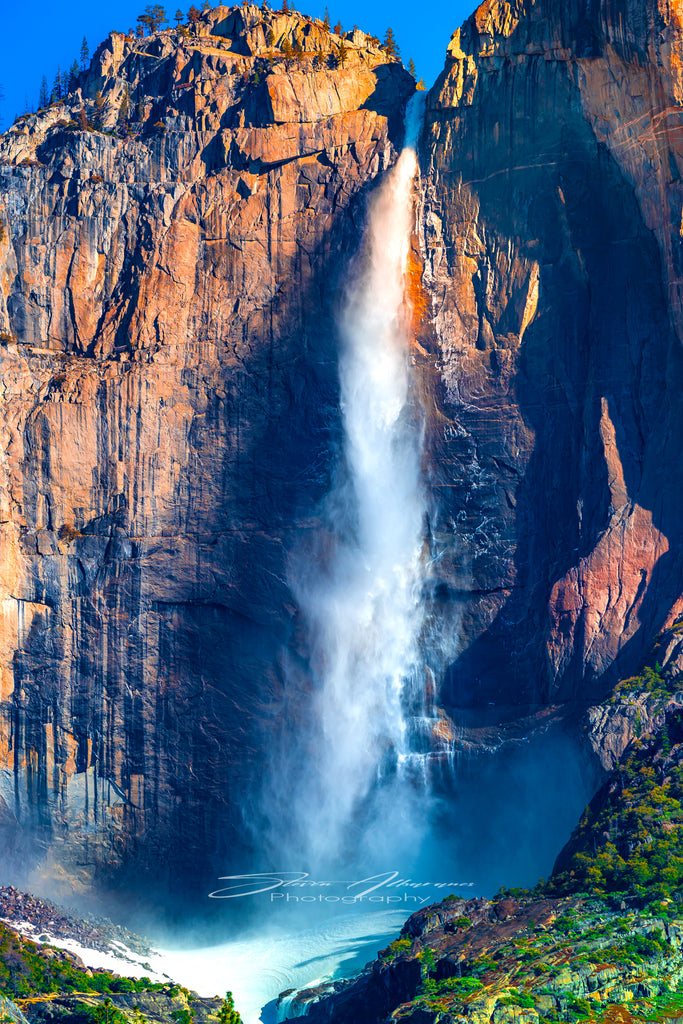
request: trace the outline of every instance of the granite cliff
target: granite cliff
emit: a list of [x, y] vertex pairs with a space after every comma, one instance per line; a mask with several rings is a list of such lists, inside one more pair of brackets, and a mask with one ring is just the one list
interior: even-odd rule
[[217, 7], [191, 27], [134, 40], [114, 33], [99, 47], [76, 95], [18, 123], [0, 141], [2, 433], [2, 629], [0, 641], [0, 814], [12, 851], [67, 842], [70, 870], [86, 881], [130, 859], [156, 876], [164, 862], [198, 877], [207, 851], [215, 874], [238, 835], [237, 800], [258, 770], [265, 732], [282, 711], [283, 659], [295, 626], [285, 564], [293, 539], [328, 488], [338, 404], [333, 314], [339, 274], [356, 249], [366, 188], [394, 161], [413, 80], [370, 39], [355, 30], [342, 41], [310, 18]]
[[674, 620], [681, 607], [680, 481], [671, 461], [681, 429], [681, 167], [681, 11], [678, 3], [628, 2], [487, 2], [453, 35], [444, 72], [429, 95], [423, 151], [426, 177], [423, 224], [426, 284], [432, 297], [431, 318], [423, 331], [432, 415], [430, 466], [439, 511], [434, 528], [436, 550], [444, 551], [435, 600], [456, 605], [462, 617], [462, 650], [451, 662], [444, 699], [457, 706], [493, 702], [591, 700], [638, 666], [657, 632]]
[[[10, 850], [44, 848], [73, 874], [110, 880], [121, 866], [167, 865], [168, 877], [211, 875], [241, 842], [237, 806], [259, 775], [261, 753], [284, 710], [295, 719], [297, 700], [286, 688], [292, 664], [306, 665], [306, 643], [287, 579], [287, 554], [317, 519], [320, 500], [328, 491], [340, 437], [334, 313], [373, 185], [396, 157], [413, 80], [370, 38], [356, 30], [341, 40], [314, 19], [247, 6], [209, 10], [196, 24], [137, 40], [114, 33], [101, 45], [74, 96], [15, 124], [0, 140], [0, 232], [2, 627], [0, 634], [0, 817]], [[442, 733], [467, 708], [485, 712], [489, 735], [504, 714], [520, 719], [519, 735], [598, 705], [620, 676], [636, 671], [657, 634], [683, 611], [680, 494], [676, 441], [683, 433], [681, 275], [683, 12], [671, 1], [486, 0], [452, 38], [443, 73], [427, 97], [410, 279], [415, 369], [425, 407], [430, 559], [429, 604], [441, 668]], [[590, 711], [585, 758], [607, 770], [632, 738], [633, 716]]]

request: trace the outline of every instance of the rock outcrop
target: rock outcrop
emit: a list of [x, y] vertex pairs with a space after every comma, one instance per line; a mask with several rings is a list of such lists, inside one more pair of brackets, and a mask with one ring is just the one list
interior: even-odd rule
[[646, 912], [640, 915], [625, 903], [618, 910], [601, 900], [556, 898], [550, 899], [535, 894], [521, 898], [507, 896], [496, 901], [451, 899], [422, 909], [408, 920], [400, 936], [354, 979], [335, 983], [333, 994], [304, 989], [291, 999], [291, 1006], [304, 1010], [310, 1024], [393, 1024], [394, 1020], [407, 1024], [510, 1024], [520, 1020], [533, 1024], [547, 1020], [572, 1022], [577, 1017], [613, 1020], [643, 1020], [651, 1014], [653, 1001], [670, 1010], [680, 998], [675, 989], [683, 975], [681, 920]]
[[377, 176], [394, 161], [413, 80], [371, 40], [356, 30], [342, 40], [311, 19], [244, 6], [209, 10], [196, 24], [138, 40], [114, 33], [99, 48], [75, 95], [17, 123], [0, 140], [0, 275], [1, 443], [0, 818], [10, 854], [57, 847], [73, 882], [107, 876], [124, 860], [160, 883], [175, 873], [202, 886], [208, 857], [212, 883], [241, 837], [237, 806], [260, 768], [266, 735], [283, 711], [283, 664], [297, 622], [285, 578], [293, 533], [305, 528], [318, 500], [327, 491], [339, 413], [333, 311], [341, 273], [357, 247], [365, 197]]
[[682, 532], [677, 445], [683, 427], [681, 277], [681, 54], [683, 42], [679, 4], [646, 0], [556, 4], [550, 0], [486, 1], [452, 38], [444, 72], [429, 95], [423, 149], [427, 181], [422, 219], [426, 285], [431, 295], [431, 319], [423, 325], [426, 391], [432, 410], [428, 463], [435, 494], [434, 547], [441, 557], [434, 590], [435, 605], [461, 618], [461, 650], [452, 652], [444, 700], [456, 706], [501, 702], [594, 700], [640, 665], [656, 633], [681, 611]]

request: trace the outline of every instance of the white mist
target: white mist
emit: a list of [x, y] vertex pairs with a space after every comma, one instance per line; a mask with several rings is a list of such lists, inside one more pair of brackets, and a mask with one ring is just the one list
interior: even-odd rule
[[294, 792], [289, 829], [307, 864], [318, 867], [365, 853], [376, 841], [369, 834], [383, 804], [382, 832], [391, 807], [394, 851], [402, 828], [413, 834], [416, 823], [409, 778], [403, 778], [409, 758], [407, 707], [419, 702], [420, 657], [418, 643], [423, 623], [421, 586], [425, 504], [421, 475], [422, 416], [411, 392], [406, 296], [406, 271], [413, 220], [413, 190], [418, 168], [415, 144], [422, 113], [421, 96], [415, 96], [408, 108], [405, 149], [372, 198], [359, 261], [353, 269], [339, 326], [341, 403], [344, 437], [344, 457], [337, 484], [327, 503], [327, 525], [334, 539], [326, 564], [298, 564], [296, 593], [308, 625], [314, 679], [312, 729], [306, 763]]

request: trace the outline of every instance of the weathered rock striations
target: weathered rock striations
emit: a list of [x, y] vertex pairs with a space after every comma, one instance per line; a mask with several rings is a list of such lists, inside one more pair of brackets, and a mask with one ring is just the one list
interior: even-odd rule
[[[194, 25], [137, 40], [115, 33], [101, 46], [74, 97], [20, 121], [0, 139], [1, 575], [0, 690], [0, 820], [15, 852], [28, 834], [84, 879], [158, 861], [197, 880], [227, 864], [241, 834], [235, 810], [258, 775], [264, 750], [283, 711], [297, 717], [285, 667], [305, 662], [307, 648], [287, 578], [287, 555], [315, 521], [340, 444], [334, 306], [362, 229], [364, 196], [395, 157], [412, 80], [373, 40], [357, 30], [340, 39], [314, 19], [247, 6], [210, 10]], [[425, 465], [430, 495], [430, 634], [445, 669], [440, 702], [448, 710], [488, 708], [464, 736], [486, 746], [505, 717], [511, 739], [571, 721], [641, 664], [656, 635], [683, 611], [683, 519], [677, 443], [683, 432], [681, 211], [683, 207], [683, 11], [675, 0], [569, 0], [486, 0], [451, 40], [444, 72], [429, 95], [421, 147], [422, 183], [410, 270], [415, 362], [427, 419]], [[601, 705], [588, 716], [590, 757], [606, 770], [622, 755], [640, 713], [654, 723], [661, 711], [638, 698], [640, 711]], [[457, 736], [444, 714], [439, 725], [444, 737]]]
[[[13, 851], [22, 853], [21, 835], [40, 838], [86, 885], [97, 871], [108, 878], [123, 859], [159, 881], [178, 870], [200, 885], [208, 861], [212, 880], [228, 860], [241, 828], [235, 809], [261, 763], [264, 733], [280, 715], [284, 698], [281, 660], [296, 626], [285, 576], [293, 530], [303, 529], [328, 485], [338, 406], [333, 310], [340, 271], [356, 247], [367, 187], [394, 160], [413, 79], [359, 31], [347, 36], [344, 66], [334, 66], [340, 40], [311, 19], [245, 7], [209, 11], [194, 27], [135, 40], [114, 33], [98, 50], [77, 94], [67, 102], [21, 120], [0, 139], [0, 315], [2, 375], [1, 438], [0, 818]], [[279, 47], [286, 37], [303, 56], [285, 62]]]
[[683, 429], [680, 231], [682, 200], [681, 13], [679, 4], [621, 0], [615, 3], [498, 2], [486, 0], [452, 39], [444, 72], [429, 95], [423, 150], [429, 180], [422, 218], [425, 282], [432, 296], [432, 317], [421, 330], [431, 424], [428, 463], [435, 494], [434, 547], [441, 557], [434, 587], [437, 611], [451, 606], [461, 618], [461, 649], [452, 657], [444, 700], [456, 706], [502, 702], [594, 700], [641, 663], [656, 633], [681, 611], [682, 524], [676, 439]]

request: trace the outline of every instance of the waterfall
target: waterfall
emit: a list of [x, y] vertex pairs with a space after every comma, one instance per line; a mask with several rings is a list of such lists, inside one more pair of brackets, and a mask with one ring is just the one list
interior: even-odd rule
[[418, 645], [422, 628], [422, 555], [424, 542], [425, 500], [421, 471], [423, 415], [410, 377], [410, 344], [405, 282], [413, 218], [413, 191], [419, 170], [415, 148], [423, 107], [419, 93], [408, 104], [405, 147], [372, 198], [359, 257], [351, 271], [338, 326], [341, 346], [339, 370], [343, 432], [343, 459], [324, 513], [327, 548], [299, 560], [294, 589], [307, 624], [314, 681], [308, 747], [297, 783], [288, 786], [288, 826], [308, 864], [326, 865], [355, 844], [357, 852], [379, 816], [383, 830], [390, 824], [394, 844], [403, 830], [413, 835], [419, 815], [412, 781], [411, 718], [424, 716], [425, 678]]

